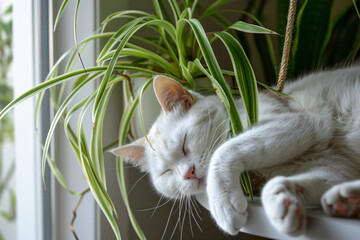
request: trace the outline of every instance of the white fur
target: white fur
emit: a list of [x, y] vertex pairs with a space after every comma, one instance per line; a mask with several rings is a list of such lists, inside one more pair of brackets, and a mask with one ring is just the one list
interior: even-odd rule
[[[223, 105], [216, 96], [205, 97], [193, 92], [194, 103], [189, 110], [184, 110], [180, 108], [170, 112], [163, 112], [153, 126], [149, 133], [149, 138], [154, 150], [145, 145], [145, 155], [146, 165], [156, 189], [163, 195], [173, 198], [206, 193], [210, 211], [217, 224], [227, 233], [236, 234], [246, 222], [247, 214], [247, 202], [241, 189], [240, 174], [246, 170], [254, 171], [269, 180], [262, 191], [262, 201], [267, 215], [271, 222], [279, 231], [292, 235], [302, 234], [306, 228], [305, 204], [320, 204], [321, 196], [325, 211], [332, 215], [331, 207], [341, 196], [350, 197], [338, 189], [351, 189], [347, 193], [354, 193], [360, 199], [360, 180], [351, 183], [351, 187], [346, 184], [335, 186], [344, 182], [360, 179], [360, 70], [358, 66], [331, 71], [326, 71], [312, 74], [292, 83], [287, 83], [284, 92], [296, 99], [296, 101], [270, 92], [259, 92], [259, 121], [257, 125], [247, 129], [241, 134], [225, 141], [229, 125], [229, 121]], [[183, 179], [190, 166], [195, 166], [198, 179]], [[243, 122], [247, 122], [244, 108], [240, 98], [236, 103]], [[186, 155], [182, 150], [186, 135]]]

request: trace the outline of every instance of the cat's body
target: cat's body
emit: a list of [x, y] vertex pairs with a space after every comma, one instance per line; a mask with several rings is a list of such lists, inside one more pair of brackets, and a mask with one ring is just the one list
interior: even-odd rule
[[[245, 131], [240, 135], [227, 139], [230, 124], [224, 106], [216, 96], [202, 96], [196, 93], [186, 91], [181, 85], [170, 79], [161, 76], [156, 78], [154, 83], [155, 91], [163, 111], [148, 134], [153, 150], [143, 139], [128, 146], [117, 149], [114, 153], [130, 158], [145, 171], [149, 171], [155, 188], [162, 194], [171, 198], [178, 198], [182, 196], [197, 195], [209, 208], [217, 224], [225, 231], [235, 235], [246, 222], [247, 214], [247, 202], [241, 189], [240, 174], [246, 170], [252, 171], [268, 180], [262, 191], [262, 201], [266, 212], [271, 222], [279, 231], [292, 235], [298, 235], [305, 231], [306, 219], [304, 206], [321, 203], [327, 214], [345, 216], [356, 216], [360, 214], [360, 71], [359, 66], [312, 74], [292, 83], [287, 84], [284, 92], [297, 100], [285, 97], [267, 90], [259, 92], [259, 123], [249, 129], [245, 124]], [[235, 101], [243, 123], [247, 123], [246, 114], [241, 99]]]

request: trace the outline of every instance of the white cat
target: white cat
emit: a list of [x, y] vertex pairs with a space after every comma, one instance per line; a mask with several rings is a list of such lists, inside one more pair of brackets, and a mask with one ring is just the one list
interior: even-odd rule
[[[360, 215], [360, 67], [351, 67], [331, 71], [327, 71], [311, 74], [285, 86], [285, 92], [297, 100], [284, 97], [269, 90], [259, 92], [259, 122], [236, 137], [227, 140], [230, 123], [223, 104], [217, 96], [204, 96], [185, 89], [178, 82], [163, 76], [155, 76], [154, 81], [154, 88], [159, 102], [163, 110], [148, 134], [152, 149], [144, 138], [112, 151], [117, 155], [127, 158], [129, 162], [150, 173], [153, 185], [159, 193], [170, 198], [180, 198], [184, 196], [196, 196], [203, 204], [208, 206], [215, 221], [225, 232], [234, 235], [245, 225], [247, 217], [247, 202], [241, 189], [240, 174], [247, 169], [268, 180], [263, 188], [261, 196], [263, 205], [270, 222], [281, 232], [294, 236], [304, 233], [306, 226], [305, 205], [321, 204], [326, 213], [337, 216], [356, 217]], [[246, 123], [246, 115], [242, 101], [238, 99], [236, 104], [241, 116], [242, 122]]]

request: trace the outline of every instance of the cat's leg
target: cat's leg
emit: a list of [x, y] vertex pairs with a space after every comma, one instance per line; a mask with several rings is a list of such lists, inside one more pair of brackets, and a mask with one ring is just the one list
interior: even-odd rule
[[319, 142], [323, 142], [327, 137], [329, 126], [324, 126], [324, 124], [315, 117], [302, 113], [290, 113], [286, 114], [280, 114], [272, 119], [268, 120], [237, 136], [231, 139], [219, 147], [215, 152], [211, 160], [207, 180], [207, 191], [210, 211], [217, 224], [225, 231], [231, 234], [237, 234], [240, 229], [246, 223], [247, 215], [247, 202], [241, 189], [240, 180], [240, 174], [245, 170], [257, 169], [274, 166], [291, 160], [313, 147]]
[[356, 180], [354, 181], [346, 182], [336, 185], [331, 188], [326, 192], [324, 194], [321, 199], [321, 203], [324, 210], [327, 214], [335, 216], [346, 217], [360, 217], [360, 180]]
[[319, 169], [314, 169], [302, 174], [288, 177], [279, 176], [272, 179], [264, 186], [261, 196], [264, 209], [272, 225], [279, 231], [286, 234], [296, 236], [302, 234], [306, 229], [306, 223], [305, 206], [311, 204], [319, 204], [321, 196], [332, 184], [326, 181], [328, 180], [334, 172], [329, 173], [326, 168], [317, 168]]
[[[325, 192], [333, 186], [353, 179], [358, 176], [359, 168], [352, 164], [349, 159], [333, 150], [329, 149], [328, 150], [307, 156], [304, 156], [304, 159], [287, 165], [286, 170], [291, 175], [286, 177], [282, 176], [275, 177], [269, 181], [264, 187], [262, 191], [262, 201], [265, 211], [271, 222], [279, 231], [290, 235], [299, 235], [305, 231], [306, 226], [305, 205], [319, 205], [321, 198]], [[348, 189], [353, 195], [356, 193], [360, 196], [360, 181], [351, 185], [353, 186]], [[355, 201], [355, 198], [351, 199]]]

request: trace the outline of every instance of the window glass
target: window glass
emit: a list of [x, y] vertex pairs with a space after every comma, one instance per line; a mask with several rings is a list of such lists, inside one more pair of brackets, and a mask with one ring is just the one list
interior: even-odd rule
[[[0, 123], [0, 240], [16, 239], [16, 226], [15, 222], [16, 214], [15, 177], [14, 140], [13, 116], [10, 112]], [[7, 0], [1, 0], [0, 3], [0, 110], [9, 103], [13, 97], [11, 69], [12, 57], [12, 8], [11, 1]]]

